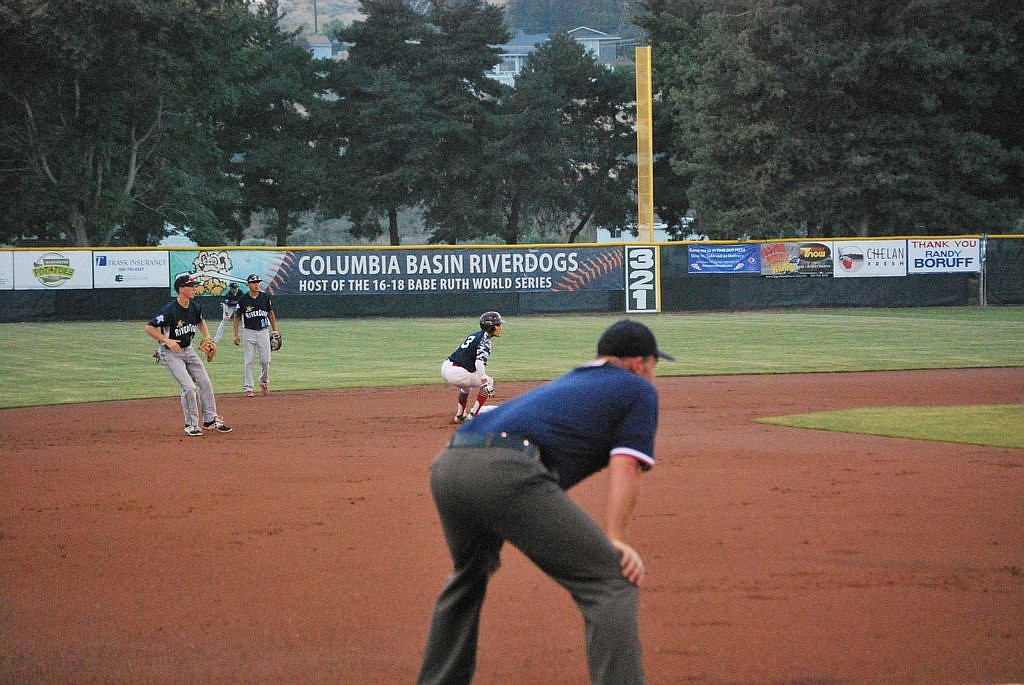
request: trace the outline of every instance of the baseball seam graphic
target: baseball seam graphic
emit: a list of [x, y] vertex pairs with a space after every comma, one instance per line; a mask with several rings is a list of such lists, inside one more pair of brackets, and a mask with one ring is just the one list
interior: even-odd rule
[[579, 268], [576, 272], [564, 274], [550, 286], [552, 291], [565, 291], [570, 292], [579, 290], [589, 284], [621, 267], [624, 259], [623, 250], [615, 250], [582, 260]]

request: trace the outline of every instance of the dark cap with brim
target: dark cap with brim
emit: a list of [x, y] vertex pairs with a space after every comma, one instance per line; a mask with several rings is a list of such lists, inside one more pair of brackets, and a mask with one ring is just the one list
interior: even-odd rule
[[200, 285], [200, 281], [191, 274], [180, 274], [175, 280], [174, 285], [176, 290], [181, 288], [190, 286], [193, 287]]
[[640, 356], [641, 357], [655, 356], [670, 361], [675, 361], [675, 357], [659, 350], [654, 335], [646, 325], [634, 320], [625, 319], [617, 322], [608, 328], [602, 335], [598, 342], [597, 349], [598, 356], [610, 356], [624, 358]]

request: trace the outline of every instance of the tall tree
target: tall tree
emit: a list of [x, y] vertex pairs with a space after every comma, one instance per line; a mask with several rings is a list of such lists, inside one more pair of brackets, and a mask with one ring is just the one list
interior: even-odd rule
[[495, 195], [495, 168], [502, 161], [495, 156], [494, 140], [498, 133], [496, 115], [498, 104], [506, 89], [496, 81], [485, 76], [485, 72], [499, 62], [499, 52], [495, 46], [508, 40], [508, 35], [502, 24], [502, 9], [479, 0], [439, 0], [434, 2], [428, 17], [430, 29], [423, 41], [424, 59], [419, 76], [430, 92], [430, 148], [423, 179], [428, 198], [425, 204], [425, 217], [433, 242], [452, 243], [492, 235], [501, 230]]
[[398, 219], [401, 210], [418, 206], [424, 198], [424, 176], [428, 171], [424, 162], [431, 144], [429, 139], [432, 114], [429, 110], [430, 91], [425, 87], [422, 77], [427, 26], [424, 18], [410, 9], [403, 0], [361, 0], [360, 7], [366, 18], [339, 31], [338, 36], [351, 44], [347, 60], [339, 64], [333, 80], [333, 88], [338, 97], [330, 106], [341, 154], [335, 157], [332, 174], [334, 197], [325, 200], [334, 210], [349, 214], [353, 221], [353, 235], [374, 239], [386, 228], [390, 244], [397, 245], [401, 243]]
[[[217, 166], [210, 164], [215, 116], [235, 95], [232, 87], [246, 67], [240, 49], [240, 27], [246, 21], [243, 3], [231, 0], [154, 3], [140, 3], [129, 0], [70, 0], [48, 3], [31, 0], [11, 0], [0, 7], [0, 41], [5, 47], [5, 64], [0, 73], [0, 171], [5, 190], [0, 209], [0, 227], [12, 240], [25, 231], [46, 239], [80, 246], [110, 244], [139, 208], [162, 215], [166, 221], [178, 223], [187, 208], [210, 208], [207, 189], [219, 185], [217, 177], [205, 182]], [[194, 211], [189, 218], [200, 222], [213, 219], [212, 211]], [[174, 184], [174, 179], [192, 179], [188, 184]]]
[[280, 26], [277, 0], [269, 0], [256, 8], [251, 32], [244, 51], [253, 72], [233, 114], [222, 128], [221, 142], [228, 156], [228, 166], [233, 177], [237, 179], [245, 212], [261, 211], [266, 215], [277, 245], [287, 245], [290, 234], [298, 224], [300, 216], [316, 206], [323, 175], [317, 150], [321, 102], [315, 97], [321, 88], [317, 70], [330, 71], [330, 65], [318, 66], [295, 40], [297, 32], [287, 32]]
[[835, 231], [862, 234], [974, 232], [980, 227], [1011, 227], [1021, 214], [1020, 168], [1019, 130], [1008, 134], [992, 131], [996, 118], [984, 114], [1006, 112], [1005, 97], [1019, 102], [1021, 8], [1009, 8], [998, 23], [992, 3], [962, 5], [943, 0], [894, 4], [873, 0], [854, 6], [835, 0], [751, 0], [724, 5], [692, 0], [646, 0], [648, 28], [663, 24], [675, 28], [683, 43], [659, 42], [668, 32], [652, 32], [655, 52], [663, 51], [662, 96], [673, 106], [673, 164], [678, 173], [693, 180], [690, 196], [705, 231], [716, 237], [791, 235], [803, 229], [827, 235]]
[[518, 201], [517, 211], [509, 214], [523, 220], [529, 217], [564, 228], [558, 237], [573, 242], [592, 218], [603, 224], [621, 225], [634, 213], [635, 165], [629, 160], [635, 152], [633, 80], [629, 75], [604, 68], [577, 42], [562, 32], [554, 35], [530, 56], [506, 108], [514, 114], [510, 122], [513, 133], [506, 142], [505, 153], [518, 162], [506, 179], [508, 202]]

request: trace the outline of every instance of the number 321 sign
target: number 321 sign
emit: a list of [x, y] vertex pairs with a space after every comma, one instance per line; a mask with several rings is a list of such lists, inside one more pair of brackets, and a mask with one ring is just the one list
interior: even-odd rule
[[631, 313], [654, 312], [660, 312], [659, 263], [659, 252], [657, 246], [626, 246], [626, 267], [625, 271], [626, 303], [626, 312]]

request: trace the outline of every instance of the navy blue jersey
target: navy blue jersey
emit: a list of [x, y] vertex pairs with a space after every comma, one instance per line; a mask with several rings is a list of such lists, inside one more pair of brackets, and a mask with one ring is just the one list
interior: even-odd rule
[[248, 293], [243, 294], [239, 299], [239, 308], [238, 313], [245, 328], [251, 330], [262, 330], [270, 327], [269, 313], [273, 311], [273, 306], [270, 298], [265, 292], [261, 291], [254, 297]]
[[474, 373], [478, 362], [486, 366], [492, 349], [492, 342], [482, 329], [468, 336], [465, 340], [448, 358], [453, 363]]
[[243, 294], [243, 292], [239, 289], [234, 290], [233, 292], [229, 289], [226, 296], [223, 301], [226, 304], [232, 307], [236, 305]]
[[199, 323], [203, 318], [200, 304], [193, 300], [189, 304], [187, 309], [182, 307], [177, 300], [173, 299], [162, 307], [160, 311], [147, 323], [162, 330], [164, 337], [176, 340], [181, 348], [189, 347], [193, 337], [199, 331]]
[[509, 433], [526, 437], [539, 447], [544, 463], [557, 472], [561, 488], [566, 489], [607, 466], [612, 452], [629, 454], [646, 470], [654, 464], [654, 444], [658, 415], [658, 401], [656, 389], [648, 380], [614, 365], [600, 364], [580, 367], [555, 380], [477, 416], [458, 430], [469, 433]]

